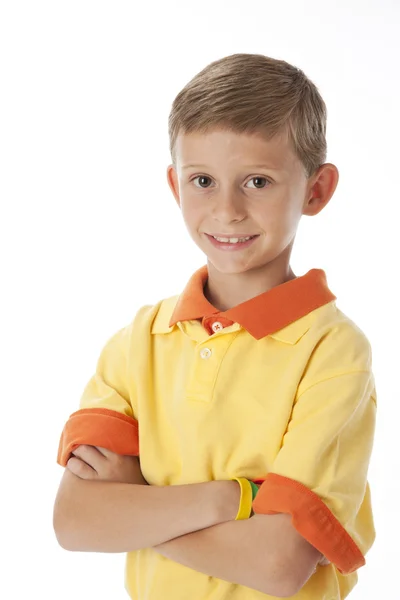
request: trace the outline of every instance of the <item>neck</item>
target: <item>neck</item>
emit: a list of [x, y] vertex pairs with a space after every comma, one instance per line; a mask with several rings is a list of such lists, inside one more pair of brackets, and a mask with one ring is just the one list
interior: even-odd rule
[[242, 273], [238, 273], [230, 274], [217, 271], [212, 264], [208, 261], [208, 268], [209, 276], [204, 288], [204, 294], [211, 304], [220, 311], [226, 311], [281, 284], [296, 278], [289, 264], [269, 263], [260, 268]]

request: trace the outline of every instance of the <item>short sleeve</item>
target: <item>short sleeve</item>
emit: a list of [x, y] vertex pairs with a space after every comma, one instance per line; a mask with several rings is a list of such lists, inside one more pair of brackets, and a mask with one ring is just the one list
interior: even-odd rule
[[65, 425], [60, 438], [57, 461], [60, 465], [65, 466], [71, 454], [77, 446], [84, 444], [103, 447], [120, 454], [138, 456], [139, 452], [138, 422], [134, 414], [133, 401], [135, 394], [133, 384], [128, 377], [128, 361], [131, 332], [131, 325], [120, 330], [109, 339], [100, 353], [95, 372], [86, 385], [80, 400], [79, 410], [71, 414]]
[[[368, 343], [362, 336], [346, 345], [346, 336], [339, 338], [330, 347], [328, 339], [318, 349], [296, 399], [281, 448], [253, 503], [253, 512], [261, 514], [289, 513], [292, 517], [292, 523], [296, 530], [344, 574], [351, 573], [365, 564], [365, 554], [374, 542], [375, 532], [371, 506], [370, 490], [367, 478], [374, 437], [376, 417], [376, 394]], [[346, 365], [350, 370], [342, 372]]]

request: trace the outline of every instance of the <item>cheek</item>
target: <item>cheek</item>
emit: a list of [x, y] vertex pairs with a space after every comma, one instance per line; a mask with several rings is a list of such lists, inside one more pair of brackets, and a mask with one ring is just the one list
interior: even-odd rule
[[294, 199], [290, 197], [290, 191], [287, 191], [287, 193], [282, 195], [270, 204], [264, 216], [264, 221], [269, 230], [279, 233], [283, 233], [292, 229], [292, 228], [297, 226], [299, 219], [299, 214], [298, 203]]
[[188, 201], [182, 198], [181, 204], [181, 208], [182, 216], [186, 224], [194, 226], [200, 223], [204, 219], [206, 211], [204, 207], [204, 203], [202, 204], [199, 202]]
[[286, 230], [290, 221], [290, 217], [284, 204], [285, 203], [276, 203], [267, 205], [268, 207], [253, 217], [256, 222], [258, 222], [261, 226], [268, 234], [273, 236], [281, 234], [282, 231]]
[[295, 234], [297, 226], [297, 220], [294, 213], [290, 209], [281, 207], [271, 211], [264, 215], [263, 220], [258, 222], [261, 227], [265, 232], [266, 238], [268, 240], [268, 244], [272, 244], [272, 246], [286, 247]]

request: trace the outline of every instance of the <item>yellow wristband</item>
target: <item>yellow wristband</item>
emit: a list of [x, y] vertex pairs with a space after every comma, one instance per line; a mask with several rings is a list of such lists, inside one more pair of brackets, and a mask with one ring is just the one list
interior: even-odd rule
[[247, 479], [243, 478], [232, 478], [239, 483], [241, 490], [241, 494], [239, 507], [237, 515], [235, 520], [242, 520], [247, 519], [250, 517], [252, 509], [252, 503], [253, 499], [252, 488], [250, 483]]

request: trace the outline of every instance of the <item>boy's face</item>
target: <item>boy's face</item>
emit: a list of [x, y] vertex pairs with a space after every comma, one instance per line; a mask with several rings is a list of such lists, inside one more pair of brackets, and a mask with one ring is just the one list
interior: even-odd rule
[[[317, 214], [330, 199], [337, 185], [337, 169], [332, 165], [324, 165], [308, 180], [302, 164], [295, 154], [288, 139], [283, 136], [268, 141], [259, 134], [241, 134], [219, 129], [206, 134], [202, 133], [179, 134], [176, 143], [176, 168], [170, 164], [167, 171], [168, 183], [181, 209], [184, 221], [192, 238], [215, 268], [222, 273], [239, 273], [264, 267], [292, 246], [301, 216]], [[237, 238], [257, 236], [248, 242], [227, 245], [216, 242], [211, 236]], [[328, 167], [329, 172], [324, 174], [324, 167]]]

